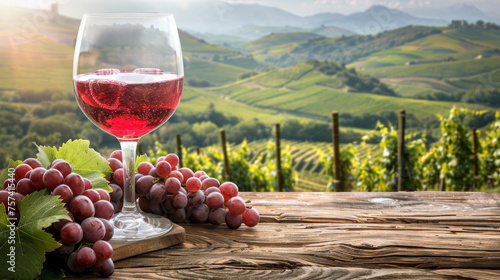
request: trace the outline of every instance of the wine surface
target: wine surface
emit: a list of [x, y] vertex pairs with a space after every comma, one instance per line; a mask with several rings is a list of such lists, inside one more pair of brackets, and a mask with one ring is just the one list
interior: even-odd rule
[[121, 140], [135, 140], [157, 128], [169, 119], [175, 111], [180, 101], [183, 87], [183, 77], [177, 74], [154, 69], [141, 68], [134, 70], [103, 69], [92, 73], [78, 75], [74, 79], [74, 86], [77, 100], [82, 110], [90, 120], [107, 132]]

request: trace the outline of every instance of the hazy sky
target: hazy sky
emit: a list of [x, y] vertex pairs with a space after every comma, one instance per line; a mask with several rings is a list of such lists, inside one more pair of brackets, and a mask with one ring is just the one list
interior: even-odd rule
[[[337, 12], [347, 14], [364, 10], [373, 5], [379, 4], [394, 8], [398, 8], [407, 11], [414, 9], [429, 7], [443, 7], [450, 6], [457, 3], [467, 3], [472, 4], [490, 16], [500, 10], [500, 0], [389, 0], [226, 0], [223, 2], [234, 3], [245, 3], [249, 4], [253, 3], [270, 6], [278, 7], [292, 13], [300, 15], [309, 15], [324, 12]], [[130, 10], [172, 12], [178, 11], [178, 9], [185, 9], [192, 5], [197, 5], [201, 2], [216, 5], [222, 0], [110, 0], [0, 0], [0, 4], [20, 6], [36, 8], [45, 8], [51, 3], [58, 2], [60, 13], [78, 18], [84, 12], [94, 12], [120, 9], [125, 10]]]

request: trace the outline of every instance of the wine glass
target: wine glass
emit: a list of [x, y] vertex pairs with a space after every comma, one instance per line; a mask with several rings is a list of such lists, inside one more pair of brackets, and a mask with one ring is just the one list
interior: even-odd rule
[[118, 138], [122, 151], [124, 174], [123, 204], [122, 211], [113, 217], [112, 222], [115, 229], [113, 240], [129, 240], [150, 238], [170, 231], [174, 224], [165, 217], [141, 212], [136, 206], [135, 193], [135, 177], [134, 173], [137, 143], [141, 137], [158, 128], [170, 118], [179, 104], [183, 87], [183, 65], [181, 48], [177, 29], [173, 15], [153, 13], [99, 13], [83, 15], [76, 42], [73, 69], [73, 79], [76, 98], [81, 109], [91, 122], [106, 132]]

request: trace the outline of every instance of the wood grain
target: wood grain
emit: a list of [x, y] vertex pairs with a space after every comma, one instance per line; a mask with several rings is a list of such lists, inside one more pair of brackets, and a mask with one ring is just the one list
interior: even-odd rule
[[[242, 227], [237, 230], [231, 230], [224, 226], [181, 224], [186, 229], [186, 241], [172, 247], [116, 262], [116, 271], [112, 278], [121, 279], [139, 278], [144, 279], [492, 279], [500, 279], [500, 193], [401, 192], [397, 193], [240, 193], [243, 198], [252, 200], [252, 205], [261, 213], [261, 223], [253, 228]], [[90, 278], [97, 276], [96, 272], [75, 277]]]
[[116, 261], [135, 256], [145, 253], [154, 251], [162, 249], [176, 245], [182, 243], [185, 239], [185, 230], [181, 226], [174, 224], [172, 230], [162, 235], [152, 238], [141, 240], [125, 242], [120, 242], [112, 240], [110, 242], [113, 248], [112, 260], [116, 262]]

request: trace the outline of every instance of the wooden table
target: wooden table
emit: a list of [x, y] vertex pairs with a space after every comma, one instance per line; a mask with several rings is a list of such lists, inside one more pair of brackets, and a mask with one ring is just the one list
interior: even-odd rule
[[[253, 228], [242, 227], [237, 230], [231, 230], [224, 226], [180, 224], [186, 229], [186, 240], [183, 244], [115, 262], [116, 269], [112, 278], [128, 279], [133, 278], [158, 279], [350, 279], [500, 279], [500, 193], [406, 192], [394, 193], [240, 193], [244, 199], [250, 199], [261, 215], [260, 224]], [[78, 276], [86, 278], [97, 274]]]

